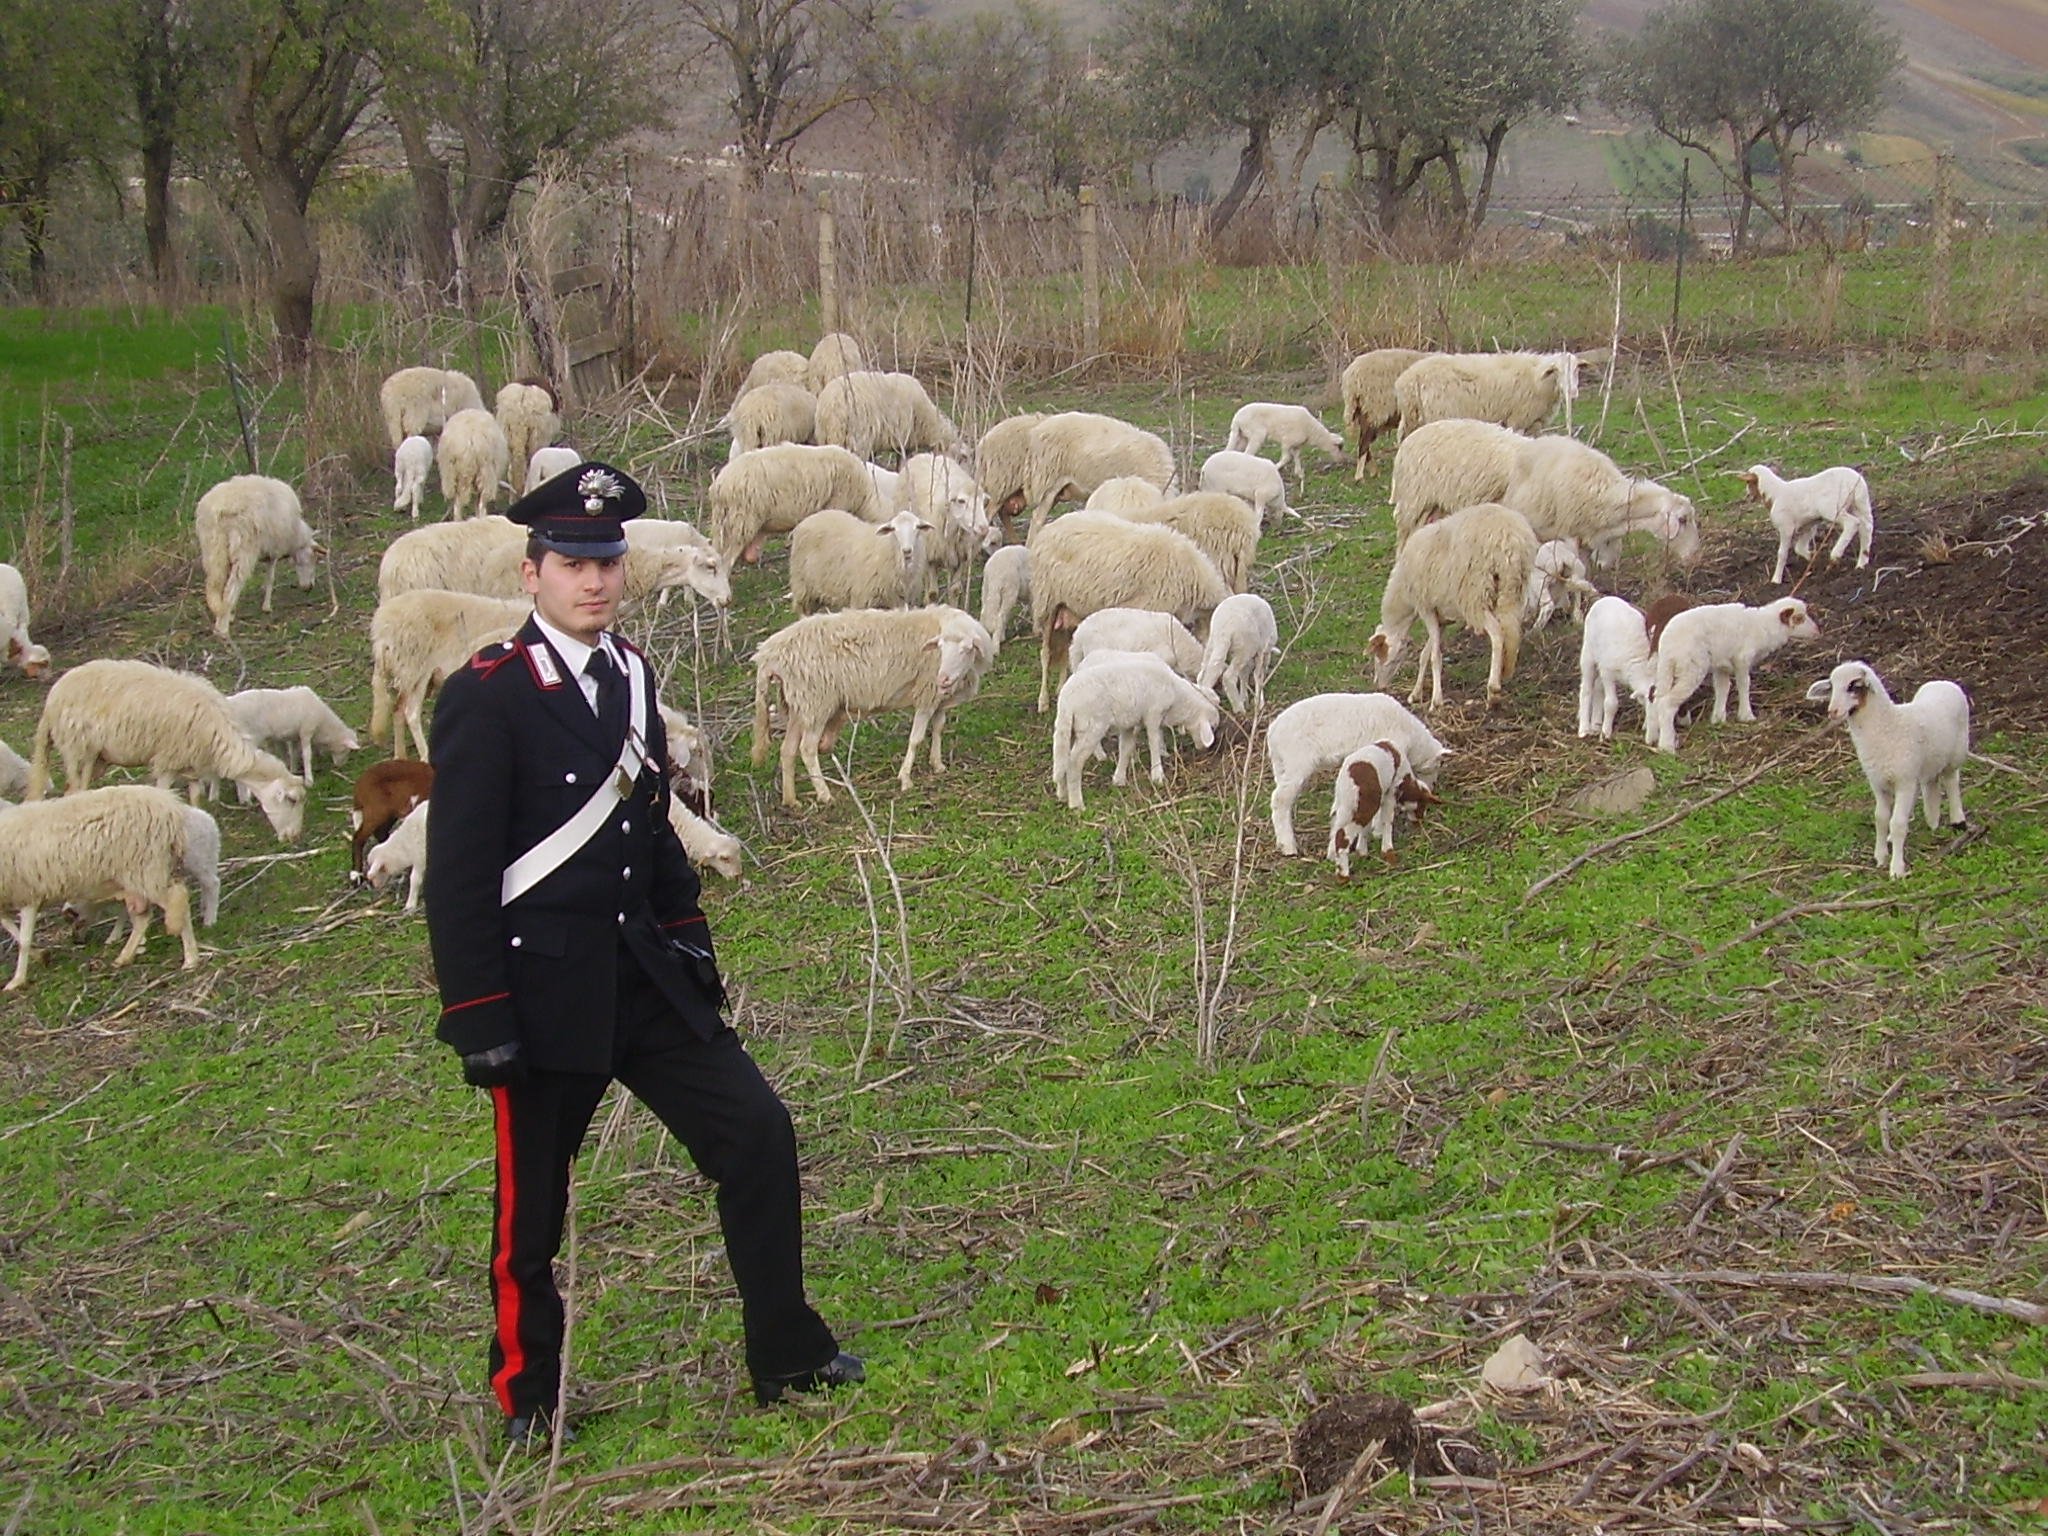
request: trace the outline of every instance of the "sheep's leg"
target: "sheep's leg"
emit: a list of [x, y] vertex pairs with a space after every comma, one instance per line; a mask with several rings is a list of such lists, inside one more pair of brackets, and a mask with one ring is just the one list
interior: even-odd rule
[[1240, 451], [1255, 455], [1260, 454], [1268, 435], [1264, 427], [1253, 427], [1245, 434]]
[[931, 719], [931, 710], [921, 706], [914, 713], [905, 755], [898, 774], [899, 789], [909, 791], [917, 751], [924, 741]]
[[[1839, 534], [1829, 553], [1830, 563], [1839, 562], [1858, 535], [1858, 526], [1853, 520], [1842, 523]], [[1867, 563], [1867, 551], [1864, 559]]]
[[1601, 712], [1599, 735], [1603, 741], [1611, 741], [1618, 716], [1619, 691], [1616, 679], [1610, 675], [1602, 678]]
[[18, 953], [16, 967], [11, 979], [3, 990], [12, 991], [20, 990], [25, 981], [31, 958], [34, 928], [39, 905], [32, 903], [21, 908], [17, 932]]
[[1890, 808], [1889, 829], [1890, 841], [1889, 874], [1892, 879], [1902, 878], [1906, 872], [1905, 853], [1912, 817], [1914, 794], [1909, 790], [1892, 795]]
[[1578, 701], [1578, 717], [1577, 734], [1580, 739], [1588, 739], [1596, 733], [1595, 706], [1599, 697], [1600, 675], [1597, 663], [1591, 656], [1583, 656], [1581, 662]]
[[1442, 676], [1443, 645], [1441, 621], [1433, 611], [1423, 615], [1427, 640], [1424, 657], [1418, 663], [1418, 684], [1422, 661], [1428, 662], [1431, 681], [1430, 709], [1439, 708], [1443, 699]]
[[1930, 830], [1939, 830], [1939, 804], [1943, 774], [1936, 773], [1922, 778], [1917, 787], [1918, 795], [1926, 824]]
[[819, 760], [819, 751], [822, 734], [819, 730], [806, 726], [801, 735], [798, 743], [816, 799], [820, 804], [829, 803], [833, 797], [825, 780]]
[[1886, 787], [1873, 786], [1874, 803], [1873, 820], [1875, 833], [1873, 860], [1880, 869], [1886, 866], [1888, 858], [1888, 836], [1891, 820], [1893, 795]]
[[1490, 654], [1487, 700], [1489, 706], [1496, 704], [1502, 696], [1507, 639], [1497, 615], [1488, 613], [1482, 625], [1488, 637]]
[[1129, 771], [1136, 747], [1136, 735], [1133, 729], [1118, 729], [1118, 755], [1111, 782], [1118, 787], [1126, 786], [1130, 782]]
[[1717, 724], [1725, 723], [1727, 716], [1727, 701], [1732, 680], [1732, 675], [1717, 668], [1712, 673], [1713, 703], [1711, 722]]
[[273, 610], [274, 583], [278, 564], [277, 558], [272, 558], [267, 561], [266, 580], [261, 611], [270, 614]]
[[1870, 562], [1870, 548], [1874, 531], [1874, 521], [1869, 515], [1863, 515], [1856, 525], [1859, 548], [1856, 564], [1859, 569], [1867, 568]]
[[1036, 709], [1038, 713], [1044, 714], [1048, 708], [1050, 661], [1053, 639], [1054, 623], [1049, 621], [1041, 636], [1039, 687]]
[[797, 807], [794, 772], [802, 723], [793, 713], [785, 710], [779, 762], [782, 804], [792, 808]]
[[1960, 767], [1952, 767], [1941, 777], [1948, 801], [1951, 827], [1962, 828], [1968, 826], [1963, 806], [1960, 788]]
[[1782, 584], [1792, 541], [1792, 534], [1786, 533], [1780, 536], [1774, 569], [1769, 582], [1774, 585]]
[[1738, 704], [1737, 719], [1742, 722], [1753, 722], [1756, 718], [1751, 702], [1751, 669], [1747, 663], [1738, 662], [1735, 669], [1735, 679]]
[[128, 965], [141, 950], [153, 915], [153, 906], [147, 897], [131, 891], [123, 891], [122, 898], [130, 927], [127, 941], [113, 962], [116, 967]]
[[1277, 777], [1270, 802], [1271, 818], [1278, 851], [1284, 856], [1293, 857], [1297, 851], [1292, 829], [1292, 812], [1302, 784]]
[[410, 702], [405, 712], [405, 724], [409, 729], [420, 760], [425, 762], [429, 756], [428, 743], [423, 724], [424, 692]]
[[934, 774], [943, 774], [946, 770], [942, 752], [943, 733], [947, 712], [946, 706], [941, 705], [934, 713], [932, 720], [929, 761]]
[[1074, 810], [1085, 810], [1084, 793], [1084, 781], [1087, 765], [1100, 751], [1105, 731], [1096, 721], [1077, 723], [1068, 755], [1068, 778], [1065, 787], [1065, 796], [1068, 807]]
[[309, 786], [315, 778], [314, 764], [314, 746], [311, 732], [303, 732], [300, 737], [301, 754], [303, 765], [302, 776]]
[[1154, 785], [1164, 785], [1166, 777], [1163, 765], [1163, 748], [1161, 722], [1157, 715], [1148, 715], [1145, 721], [1150, 759], [1150, 779]]

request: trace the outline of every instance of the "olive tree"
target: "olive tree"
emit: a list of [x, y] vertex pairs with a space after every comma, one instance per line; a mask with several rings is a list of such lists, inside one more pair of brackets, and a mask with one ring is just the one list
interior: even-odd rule
[[111, 184], [118, 151], [119, 102], [114, 87], [116, 59], [106, 42], [106, 8], [95, 0], [13, 0], [0, 10], [0, 210], [10, 216], [21, 236], [29, 281], [40, 291], [47, 280], [49, 223], [67, 179], [88, 172]]

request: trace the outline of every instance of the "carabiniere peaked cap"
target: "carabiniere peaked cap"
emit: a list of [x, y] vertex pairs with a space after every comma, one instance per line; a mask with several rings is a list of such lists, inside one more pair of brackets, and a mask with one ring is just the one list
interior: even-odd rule
[[644, 491], [628, 474], [599, 461], [586, 461], [548, 480], [515, 502], [504, 515], [511, 521], [526, 526], [531, 536], [551, 549], [568, 557], [602, 559], [623, 556], [628, 548], [622, 524], [645, 512], [647, 503]]

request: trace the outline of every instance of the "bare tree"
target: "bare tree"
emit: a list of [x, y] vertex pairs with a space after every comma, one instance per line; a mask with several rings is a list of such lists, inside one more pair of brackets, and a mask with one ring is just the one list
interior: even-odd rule
[[120, 106], [111, 85], [116, 58], [106, 44], [104, 7], [90, 2], [78, 6], [63, 0], [13, 0], [0, 11], [0, 208], [13, 218], [21, 235], [31, 284], [40, 292], [47, 280], [49, 216], [67, 178], [80, 171], [94, 172], [111, 184]]
[[112, 39], [129, 92], [134, 144], [140, 160], [146, 252], [152, 279], [168, 282], [174, 271], [171, 184], [183, 145], [196, 135], [220, 131], [214, 111], [230, 66], [230, 54], [217, 12], [191, 0], [119, 0], [112, 8]]

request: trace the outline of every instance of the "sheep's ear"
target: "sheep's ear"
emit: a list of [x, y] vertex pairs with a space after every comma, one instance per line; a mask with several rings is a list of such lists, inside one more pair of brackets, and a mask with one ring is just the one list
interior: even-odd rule
[[1829, 701], [1832, 693], [1832, 678], [1823, 678], [1810, 685], [1805, 694], [1806, 701], [1824, 703]]
[[1367, 652], [1375, 658], [1383, 661], [1386, 657], [1389, 643], [1387, 637], [1383, 634], [1375, 633], [1368, 642]]
[[1779, 622], [1784, 626], [1789, 628], [1797, 624], [1805, 616], [1802, 609], [1794, 602], [1789, 601], [1779, 612]]
[[935, 636], [926, 640], [923, 644], [922, 649], [929, 650], [935, 650], [939, 648], [941, 643], [940, 637]]

